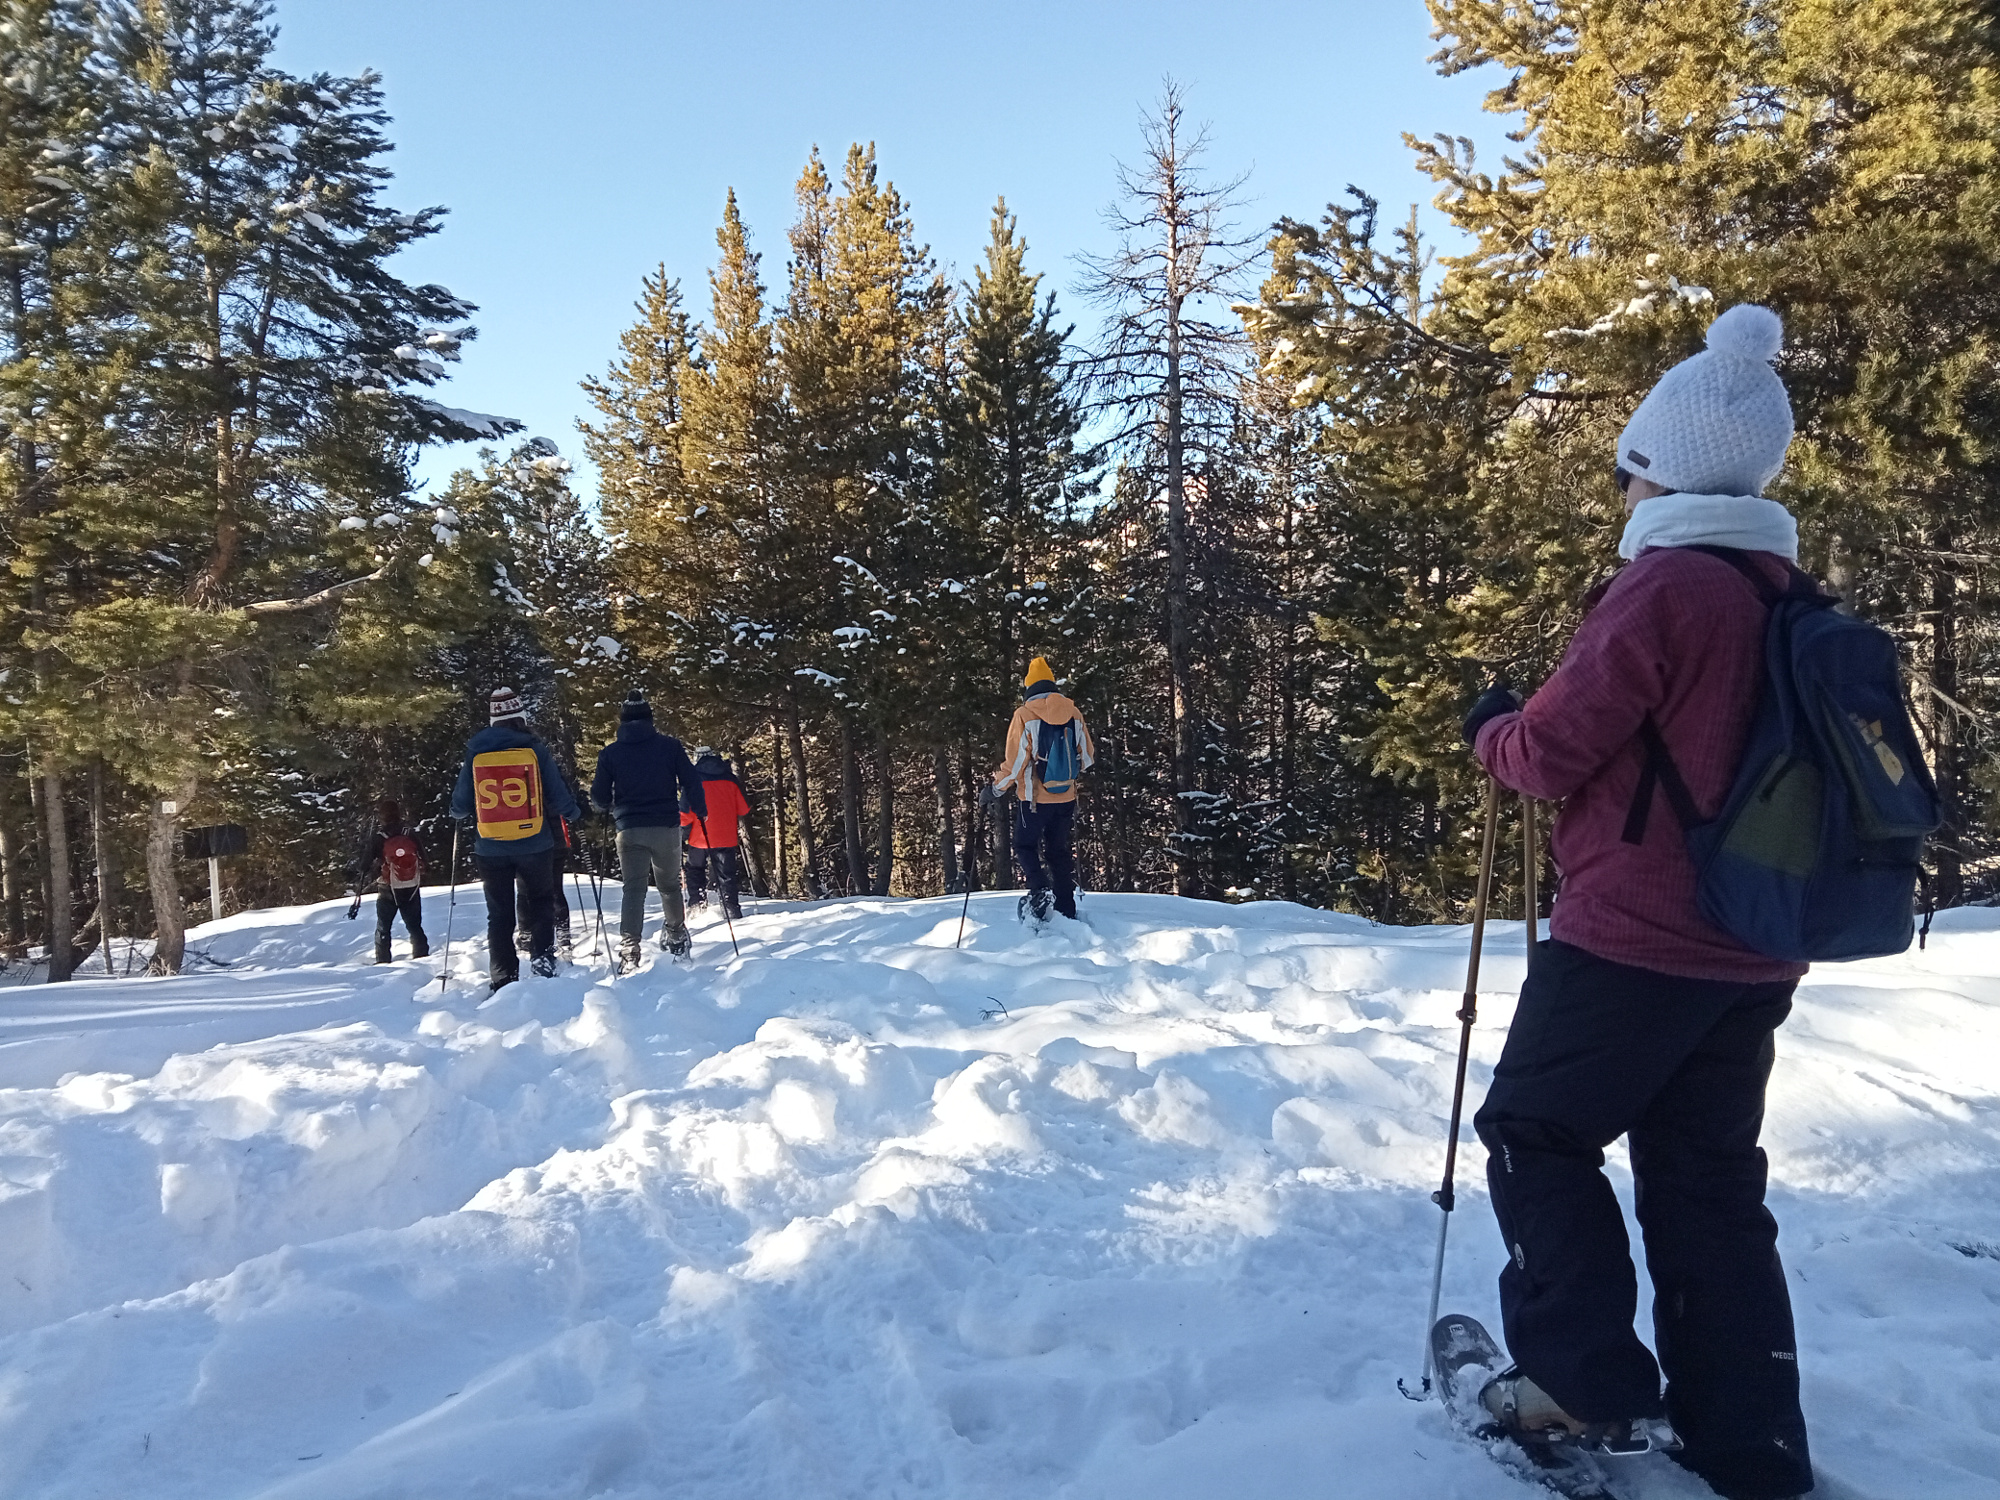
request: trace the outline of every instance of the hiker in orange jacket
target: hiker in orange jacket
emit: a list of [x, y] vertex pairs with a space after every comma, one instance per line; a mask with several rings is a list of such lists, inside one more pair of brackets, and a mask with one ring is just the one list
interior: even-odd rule
[[1024, 700], [1009, 724], [1004, 761], [980, 799], [985, 806], [1011, 792], [1017, 799], [1013, 839], [1029, 889], [1021, 902], [1022, 915], [1044, 923], [1053, 909], [1065, 917], [1076, 919], [1072, 848], [1077, 778], [1095, 762], [1093, 742], [1074, 702], [1057, 690], [1055, 675], [1044, 657], [1034, 657], [1024, 680]]
[[684, 807], [682, 819], [687, 848], [683, 867], [690, 911], [706, 906], [708, 877], [712, 869], [718, 897], [732, 921], [743, 917], [739, 896], [739, 819], [749, 816], [750, 809], [734, 770], [713, 748], [704, 745], [695, 751], [694, 768], [706, 797], [706, 815], [698, 817], [692, 807]]

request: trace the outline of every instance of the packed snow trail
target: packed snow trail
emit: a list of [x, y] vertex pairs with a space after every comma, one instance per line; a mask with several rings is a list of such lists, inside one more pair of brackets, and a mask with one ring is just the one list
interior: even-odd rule
[[[719, 919], [700, 929], [692, 966], [657, 957], [619, 981], [584, 963], [486, 997], [481, 906], [461, 893], [449, 991], [429, 964], [365, 965], [372, 932], [339, 902], [233, 917], [191, 935], [214, 964], [200, 975], [8, 991], [0, 1032], [0, 1497], [188, 1500], [499, 1500], [503, 1497], [992, 1497], [1520, 1497], [1532, 1492], [1394, 1387], [1420, 1353], [1466, 931], [1392, 928], [1275, 903], [1229, 907], [1161, 897], [1087, 896], [1084, 924], [1026, 931], [1000, 893], [974, 898], [965, 949], [953, 950], [959, 900], [750, 904], [734, 961]], [[1816, 970], [1783, 1032], [1766, 1142], [1798, 1318], [1805, 1397], [1828, 1500], [1993, 1496], [2000, 1476], [2000, 913], [1946, 913], [1925, 954]], [[1465, 1153], [1444, 1304], [1492, 1319], [1498, 1253], [1474, 1142]], [[1522, 972], [1519, 925], [1492, 933], [1470, 1091], [1483, 1094]], [[1646, 1500], [1706, 1494], [1677, 1471], [1645, 1474]], [[443, 932], [445, 894], [428, 892], [428, 925]]]

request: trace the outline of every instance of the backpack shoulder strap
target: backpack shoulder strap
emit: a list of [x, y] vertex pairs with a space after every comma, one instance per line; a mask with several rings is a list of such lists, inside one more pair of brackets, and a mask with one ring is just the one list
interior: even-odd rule
[[1656, 789], [1664, 792], [1684, 832], [1701, 823], [1699, 810], [1652, 716], [1648, 712], [1638, 732], [1646, 756], [1621, 837], [1623, 842], [1636, 845], [1644, 842]]
[[1802, 576], [1796, 568], [1788, 569], [1793, 576], [1793, 590], [1782, 591], [1772, 584], [1764, 572], [1739, 549], [1716, 545], [1699, 544], [1687, 546], [1683, 550], [1702, 553], [1723, 561], [1734, 569], [1748, 581], [1766, 606], [1771, 607], [1796, 588], [1796, 580]]

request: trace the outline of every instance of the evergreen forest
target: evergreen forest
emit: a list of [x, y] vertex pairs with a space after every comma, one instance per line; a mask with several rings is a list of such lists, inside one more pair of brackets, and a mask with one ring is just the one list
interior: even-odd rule
[[[1458, 731], [1470, 698], [1497, 679], [1528, 691], [1554, 669], [1590, 589], [1617, 566], [1613, 441], [1639, 399], [1734, 302], [1777, 309], [1799, 435], [1773, 494], [1800, 517], [1804, 565], [1897, 638], [1947, 816], [1931, 852], [1940, 905], [2000, 898], [2000, 18], [1975, 0], [1428, 0], [1442, 71], [1481, 69], [1512, 146], [1500, 161], [1408, 122], [1414, 183], [1457, 233], [1434, 247], [1411, 210], [1329, 180], [1326, 199], [1246, 215], [1240, 174], [1209, 148], [1196, 93], [1165, 82], [1104, 185], [1112, 249], [1079, 259], [995, 202], [984, 256], [963, 275], [942, 268], [893, 178], [895, 144], [828, 142], [799, 165], [790, 223], [751, 225], [728, 196], [707, 266], [662, 265], [633, 288], [633, 319], [581, 378], [592, 414], [578, 433], [539, 433], [438, 399], [478, 311], [445, 287], [402, 280], [397, 253], [450, 227], [444, 208], [396, 203], [380, 80], [281, 71], [262, 0], [0, 0], [0, 957], [44, 950], [51, 980], [99, 953], [179, 973], [209, 892], [187, 830], [240, 822], [252, 842], [224, 867], [230, 909], [336, 896], [381, 796], [411, 809], [441, 884], [452, 777], [494, 685], [520, 687], [536, 728], [584, 781], [630, 690], [651, 695], [663, 728], [731, 758], [753, 806], [744, 849], [757, 896], [929, 895], [1017, 883], [1002, 826], [978, 805], [1030, 658], [1048, 658], [1097, 741], [1076, 827], [1084, 888], [1307, 902], [1397, 923], [1457, 919], [1471, 895], [1483, 781]], [[426, 490], [412, 476], [429, 445], [484, 442], [477, 464]], [[587, 454], [598, 482], [585, 494], [564, 448]]]

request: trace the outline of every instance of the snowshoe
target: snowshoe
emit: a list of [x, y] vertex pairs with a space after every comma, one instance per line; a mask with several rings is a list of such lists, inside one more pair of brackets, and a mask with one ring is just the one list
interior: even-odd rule
[[[1531, 1443], [1558, 1444], [1572, 1443], [1587, 1450], [1609, 1456], [1630, 1456], [1651, 1451], [1655, 1446], [1678, 1447], [1678, 1440], [1671, 1437], [1671, 1429], [1653, 1419], [1632, 1419], [1604, 1422], [1583, 1422], [1570, 1416], [1546, 1392], [1514, 1366], [1488, 1382], [1480, 1392], [1479, 1401], [1501, 1430], [1525, 1448]], [[1655, 1427], [1666, 1428], [1662, 1436], [1670, 1440], [1655, 1443]]]
[[1440, 1317], [1431, 1332], [1432, 1368], [1438, 1394], [1451, 1421], [1465, 1434], [1485, 1445], [1493, 1458], [1518, 1476], [1571, 1500], [1617, 1500], [1595, 1455], [1574, 1441], [1562, 1442], [1518, 1436], [1497, 1420], [1482, 1398], [1487, 1390], [1518, 1378], [1500, 1347], [1478, 1321], [1460, 1314]]
[[556, 974], [558, 961], [554, 953], [534, 956], [531, 960], [531, 969], [536, 976], [544, 978], [552, 977]]
[[691, 937], [683, 932], [678, 938], [664, 938], [662, 944], [664, 951], [677, 962], [683, 962], [688, 959], [691, 951]]

